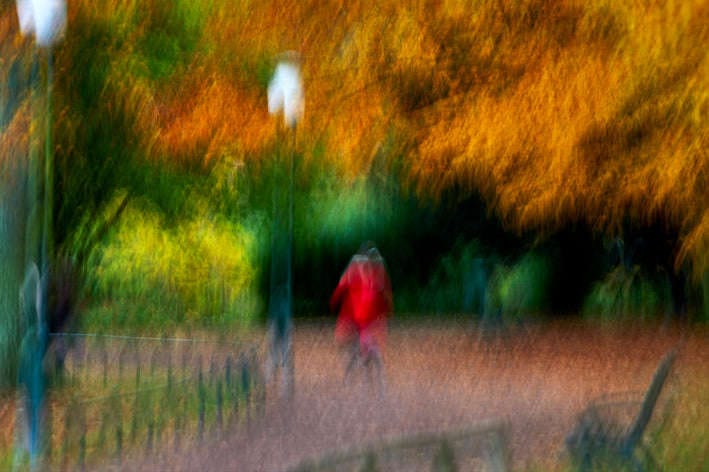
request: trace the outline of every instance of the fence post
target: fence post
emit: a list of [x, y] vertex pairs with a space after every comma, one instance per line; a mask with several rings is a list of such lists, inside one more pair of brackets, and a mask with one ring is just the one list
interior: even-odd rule
[[145, 450], [148, 455], [152, 452], [153, 448], [153, 437], [155, 426], [155, 419], [153, 413], [152, 404], [152, 400], [150, 392], [146, 392], [147, 402], [146, 400], [147, 407], [144, 412], [148, 415], [148, 436], [145, 442]]
[[160, 444], [165, 426], [165, 419], [166, 411], [169, 412], [169, 399], [170, 391], [166, 390], [163, 395], [159, 395], [160, 391], [156, 392], [156, 404], [154, 408], [154, 415], [156, 423], [155, 426], [155, 430], [154, 441], [156, 445]]
[[230, 354], [225, 361], [225, 382], [226, 394], [231, 404], [231, 412], [229, 420], [229, 424], [236, 424], [238, 417], [238, 401], [234, 387], [235, 385], [232, 369], [232, 364], [233, 360]]
[[83, 362], [83, 366], [85, 370], [85, 381], [88, 383], [90, 380], [90, 373], [91, 369], [89, 367], [90, 363], [89, 346], [88, 346], [90, 338], [85, 338], [81, 341], [83, 341], [83, 355], [84, 359]]
[[244, 403], [246, 410], [246, 416], [247, 422], [250, 421], [251, 415], [251, 405], [250, 376], [249, 367], [248, 363], [242, 353], [240, 361], [241, 375], [241, 391], [243, 394]]
[[131, 415], [130, 438], [130, 442], [132, 445], [136, 441], [138, 425], [137, 422], [139, 402], [139, 396], [140, 396], [138, 392], [136, 392], [135, 397], [133, 401], [134, 405], [133, 406], [133, 414]]
[[115, 385], [113, 389], [112, 400], [112, 415], [115, 422], [116, 458], [119, 464], [121, 462], [123, 442], [123, 413], [122, 402], [118, 385]]
[[158, 356], [158, 352], [159, 346], [157, 346], [153, 351], [150, 362], [150, 375], [154, 377], [156, 365], [156, 359]]
[[97, 443], [97, 450], [104, 450], [106, 444], [106, 440], [108, 425], [108, 412], [104, 405], [102, 414], [101, 415], [101, 429], [100, 427]]
[[187, 366], [189, 359], [189, 351], [184, 351], [182, 357], [182, 378], [186, 378], [187, 376], [186, 371], [187, 373]]
[[66, 409], [64, 421], [64, 425], [62, 443], [61, 458], [60, 462], [63, 469], [67, 469], [67, 463], [69, 455], [69, 440], [72, 430], [72, 420], [77, 413], [75, 400], [71, 400]]
[[222, 409], [223, 405], [222, 388], [222, 383], [221, 379], [217, 379], [216, 392], [216, 426], [218, 434], [221, 435], [223, 427], [223, 422]]
[[104, 389], [107, 385], [108, 375], [108, 352], [105, 343], [103, 343], [102, 350], [103, 372], [103, 383]]
[[217, 369], [215, 360], [213, 356], [212, 357], [210, 361], [209, 376], [208, 386], [211, 387], [213, 386], [216, 378]]
[[54, 426], [53, 419], [53, 407], [49, 392], [46, 393], [45, 414], [45, 430], [43, 434], [45, 435], [44, 440], [44, 453], [45, 455], [44, 460], [48, 467], [51, 467], [53, 451], [53, 430]]
[[131, 351], [128, 348], [128, 342], [122, 347], [118, 356], [118, 380], [119, 384], [122, 381], [123, 377], [124, 364], [126, 360], [127, 353]]
[[226, 359], [225, 364], [225, 381], [227, 388], [231, 386], [232, 375], [231, 371], [232, 367], [231, 368], [232, 359], [230, 354]]
[[81, 412], [81, 418], [80, 422], [81, 436], [79, 442], [79, 448], [78, 467], [80, 470], [84, 470], [86, 461], [87, 444], [86, 439], [87, 433], [86, 429], [87, 427], [85, 415], [85, 412]]
[[192, 378], [188, 385], [186, 382], [184, 389], [181, 393], [182, 393], [182, 400], [183, 406], [180, 411], [180, 424], [182, 429], [182, 433], [186, 435], [189, 431], [188, 414], [188, 407], [192, 389]]
[[198, 410], [198, 440], [202, 441], [203, 437], [205, 422], [205, 412], [206, 394], [202, 370], [201, 363], [200, 364], [198, 376], [198, 404], [199, 402]]
[[174, 402], [174, 409], [175, 413], [173, 421], [174, 429], [173, 444], [174, 442], [174, 449], [176, 452], [179, 451], [180, 443], [181, 415], [180, 411], [186, 409], [186, 404], [181, 410], [180, 405], [180, 398], [176, 391], [175, 395], [176, 395]]
[[149, 418], [147, 428], [146, 453], [149, 454], [152, 450], [154, 430], [154, 420], [153, 418]]
[[117, 425], [115, 433], [116, 443], [116, 460], [120, 465], [122, 458], [123, 436], [122, 421], [119, 421]]

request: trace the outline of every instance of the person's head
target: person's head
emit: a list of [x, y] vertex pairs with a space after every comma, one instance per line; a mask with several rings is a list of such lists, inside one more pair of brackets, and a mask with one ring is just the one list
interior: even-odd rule
[[370, 240], [367, 240], [362, 243], [359, 248], [357, 252], [358, 255], [367, 256], [371, 253], [372, 250], [377, 251], [377, 250], [376, 246], [374, 242]]
[[381, 254], [373, 241], [368, 240], [362, 243], [356, 255], [360, 257], [366, 257], [369, 262], [376, 263], [384, 261]]

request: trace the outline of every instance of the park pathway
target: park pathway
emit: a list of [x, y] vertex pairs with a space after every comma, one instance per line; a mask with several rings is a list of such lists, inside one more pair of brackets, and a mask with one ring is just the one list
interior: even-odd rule
[[295, 337], [296, 371], [296, 395], [288, 404], [268, 397], [265, 415], [251, 421], [246, 427], [187, 452], [156, 458], [133, 465], [144, 470], [215, 470], [280, 472], [288, 470], [306, 459], [320, 456], [325, 453], [373, 443], [405, 434], [463, 429], [485, 420], [500, 419], [507, 421], [510, 429], [510, 449], [515, 469], [530, 464], [552, 466], [564, 455], [563, 440], [572, 427], [575, 415], [594, 397], [609, 391], [645, 390], [659, 359], [679, 338], [674, 332], [619, 333], [564, 325], [533, 327], [493, 344], [481, 343], [462, 322], [393, 324], [385, 356], [387, 385], [385, 395], [379, 395], [367, 382], [355, 380], [347, 385], [342, 382], [343, 362], [333, 343], [331, 324], [321, 323], [299, 324]]

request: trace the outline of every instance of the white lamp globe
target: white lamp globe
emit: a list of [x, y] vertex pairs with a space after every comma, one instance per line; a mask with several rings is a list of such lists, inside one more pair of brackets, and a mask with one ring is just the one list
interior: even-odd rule
[[22, 34], [34, 34], [38, 45], [42, 47], [53, 46], [62, 36], [66, 26], [66, 5], [64, 0], [17, 0], [16, 3], [19, 23]]
[[289, 59], [280, 61], [276, 68], [272, 79], [268, 87], [268, 105], [269, 113], [275, 114], [283, 112], [285, 125], [290, 128], [294, 127], [302, 117], [304, 109], [304, 99], [299, 67], [296, 61]]

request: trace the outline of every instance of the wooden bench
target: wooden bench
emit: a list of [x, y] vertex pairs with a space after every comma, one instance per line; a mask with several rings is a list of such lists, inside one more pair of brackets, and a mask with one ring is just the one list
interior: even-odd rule
[[576, 466], [582, 470], [591, 470], [598, 467], [605, 471], [615, 467], [628, 468], [636, 471], [649, 470], [660, 470], [650, 451], [643, 441], [643, 437], [676, 357], [676, 350], [672, 350], [663, 357], [642, 400], [637, 393], [623, 393], [606, 395], [595, 401], [580, 414], [574, 430], [566, 439], [566, 446]]
[[507, 426], [505, 422], [496, 421], [482, 423], [462, 431], [434, 434], [421, 434], [396, 439], [371, 446], [332, 453], [315, 460], [304, 461], [290, 472], [322, 472], [329, 471], [346, 472], [427, 471], [447, 472], [460, 471], [490, 471], [501, 472], [509, 470], [509, 460], [507, 444]]

